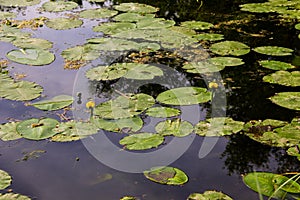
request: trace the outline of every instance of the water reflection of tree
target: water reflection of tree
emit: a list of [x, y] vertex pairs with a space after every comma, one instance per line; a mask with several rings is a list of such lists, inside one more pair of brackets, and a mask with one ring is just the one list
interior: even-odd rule
[[276, 173], [282, 173], [294, 171], [299, 171], [300, 163], [296, 158], [287, 155], [283, 149], [279, 148], [273, 148], [269, 146], [263, 145], [257, 142], [250, 139], [246, 136], [242, 135], [233, 135], [228, 142], [224, 152], [222, 153], [221, 158], [226, 160], [224, 162], [224, 166], [228, 171], [229, 175], [236, 173], [237, 174], [244, 174], [249, 172], [258, 171], [270, 171]]

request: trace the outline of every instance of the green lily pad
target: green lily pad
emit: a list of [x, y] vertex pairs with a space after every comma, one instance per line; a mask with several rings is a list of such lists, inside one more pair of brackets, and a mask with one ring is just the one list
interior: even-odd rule
[[92, 19], [109, 18], [117, 14], [118, 14], [118, 12], [114, 10], [112, 10], [105, 8], [100, 8], [96, 9], [90, 9], [84, 10], [79, 13], [79, 17], [83, 18]]
[[181, 111], [178, 109], [166, 107], [151, 107], [153, 108], [149, 108], [146, 112], [147, 115], [152, 117], [163, 118], [172, 117], [180, 115]]
[[7, 6], [22, 7], [35, 5], [40, 3], [40, 0], [18, 0], [10, 1], [4, 0], [0, 0], [0, 5], [3, 6]]
[[0, 192], [0, 200], [30, 200], [32, 199], [28, 197], [20, 194], [13, 193], [9, 193], [1, 194]]
[[264, 54], [272, 56], [287, 56], [292, 55], [293, 50], [288, 48], [275, 46], [260, 46], [262, 47], [257, 47], [253, 49], [256, 52], [262, 54]]
[[121, 139], [119, 143], [122, 145], [124, 145], [125, 148], [131, 150], [144, 150], [158, 147], [159, 145], [163, 143], [164, 139], [164, 137], [158, 134], [150, 133], [136, 133], [138, 134], [133, 134], [125, 137], [122, 139]]
[[70, 121], [66, 122], [63, 122], [58, 124], [52, 131], [54, 131], [56, 133], [55, 135], [51, 137], [51, 141], [58, 142], [66, 142], [79, 140], [84, 138], [90, 135], [96, 134], [98, 132], [99, 128], [95, 126], [95, 124], [94, 123], [86, 122], [81, 122]]
[[233, 200], [232, 198], [221, 192], [215, 191], [205, 191], [204, 193], [200, 194], [201, 193], [196, 193], [190, 194], [188, 198], [186, 199], [189, 200]]
[[30, 38], [31, 34], [29, 33], [23, 32], [19, 29], [17, 27], [13, 27], [5, 25], [0, 25], [0, 41], [7, 42], [11, 42], [17, 39], [26, 39]]
[[183, 121], [179, 119], [175, 119], [169, 120], [168, 118], [168, 120], [158, 123], [155, 128], [156, 132], [164, 136], [167, 136], [172, 135], [178, 137], [184, 137], [192, 133], [193, 131], [193, 125], [190, 123], [186, 121]]
[[148, 171], [144, 171], [144, 174], [146, 178], [150, 180], [161, 184], [174, 185], [182, 185], [188, 181], [188, 177], [187, 176], [184, 172], [177, 168], [170, 167], [164, 166], [166, 167], [154, 167], [152, 168]]
[[119, 62], [118, 64], [114, 64], [109, 66], [100, 66], [90, 69], [86, 72], [86, 77], [91, 80], [98, 80], [96, 81], [105, 80], [112, 80], [120, 78], [126, 74], [128, 70], [126, 67], [123, 67], [121, 66], [123, 65], [125, 66], [125, 63], [120, 64]]
[[53, 43], [47, 40], [39, 38], [29, 38], [27, 39], [17, 39], [12, 42], [13, 44], [14, 45], [20, 48], [25, 49], [33, 48], [34, 49], [48, 49], [52, 48], [53, 44]]
[[267, 120], [251, 120], [251, 121], [246, 123], [243, 130], [247, 133], [253, 134], [256, 135], [261, 135], [265, 132], [271, 131], [276, 128], [278, 128], [284, 126], [288, 124], [288, 122], [279, 120], [269, 119], [265, 119]]
[[68, 106], [72, 104], [73, 102], [73, 97], [68, 95], [60, 95], [52, 98], [53, 99], [39, 101], [31, 104], [33, 106], [39, 109], [44, 110], [50, 111], [54, 110], [58, 110]]
[[[244, 127], [244, 122], [236, 121], [231, 118], [217, 117], [216, 118], [212, 118], [205, 121], [200, 121], [195, 127], [195, 133], [201, 136], [224, 136], [234, 134], [240, 132]], [[222, 129], [216, 129], [218, 130], [210, 129], [211, 125], [211, 124], [218, 123], [217, 121], [224, 121], [224, 124], [222, 125]]]
[[264, 3], [252, 3], [240, 5], [242, 11], [245, 11], [257, 13], [264, 13], [277, 12], [281, 12], [287, 9], [287, 7], [282, 6], [278, 6], [275, 4], [273, 5], [268, 2]]
[[273, 83], [286, 86], [290, 86], [295, 87], [300, 86], [300, 71], [286, 72], [288, 71], [277, 71], [274, 73], [270, 74], [263, 77], [263, 81], [266, 82]]
[[202, 40], [207, 41], [215, 41], [222, 40], [224, 39], [224, 35], [220, 34], [206, 33], [201, 33], [203, 34], [199, 34], [192, 36], [195, 38], [200, 41]]
[[298, 30], [300, 30], [300, 23], [299, 23], [295, 25], [295, 28]]
[[16, 140], [22, 138], [20, 134], [16, 131], [16, 126], [17, 126], [19, 122], [10, 122], [8, 123], [7, 123], [0, 125], [0, 139], [3, 141], [7, 141]]
[[43, 91], [42, 87], [32, 82], [24, 81], [15, 81], [7, 75], [5, 74], [1, 74], [0, 72], [0, 83], [2, 83], [0, 86], [0, 97], [7, 99], [14, 100], [22, 101], [31, 100], [36, 98], [40, 96], [42, 91]]
[[211, 45], [210, 49], [213, 53], [218, 54], [223, 56], [228, 55], [239, 56], [244, 55], [250, 52], [250, 47], [240, 42], [234, 41], [225, 41], [223, 42], [216, 43], [212, 45]]
[[125, 196], [121, 198], [119, 199], [121, 200], [138, 200], [138, 199], [132, 196]]
[[300, 109], [300, 92], [280, 92], [282, 93], [277, 93], [276, 95], [269, 98], [272, 102], [280, 106], [290, 109], [297, 110], [299, 111]]
[[243, 60], [239, 58], [229, 57], [214, 57], [209, 59], [212, 64], [222, 66], [237, 66], [242, 65], [244, 64]]
[[209, 61], [202, 61], [200, 62], [196, 62], [188, 63], [184, 64], [182, 68], [185, 69], [188, 73], [203, 74], [215, 72], [217, 72], [222, 70], [226, 67], [223, 65], [214, 64], [213, 62]]
[[180, 26], [195, 30], [205, 30], [209, 29], [215, 25], [212, 24], [207, 22], [197, 21], [184, 21], [186, 22], [182, 22]]
[[[246, 185], [253, 190], [259, 193], [269, 197], [273, 197], [281, 199], [286, 195], [286, 192], [295, 193], [300, 193], [300, 185], [296, 182], [292, 180], [291, 180], [287, 177], [282, 175], [265, 172], [252, 172], [243, 177], [243, 180]], [[281, 187], [281, 189], [277, 188]]]
[[126, 22], [138, 22], [140, 20], [147, 18], [153, 18], [156, 16], [153, 14], [145, 14], [135, 13], [129, 12], [131, 13], [122, 13], [118, 15], [113, 18], [115, 21]]
[[164, 92], [159, 94], [156, 99], [158, 101], [161, 103], [172, 105], [190, 105], [208, 102], [209, 101], [211, 100], [211, 92], [207, 91], [207, 89], [199, 87], [182, 87], [178, 88], [175, 88]]
[[84, 45], [82, 46], [78, 46], [72, 47], [62, 51], [61, 56], [66, 60], [72, 60], [70, 61], [79, 60], [86, 61], [93, 60], [97, 59], [100, 55], [99, 51], [96, 50], [91, 47], [91, 45]]
[[95, 107], [94, 114], [102, 118], [110, 119], [114, 119], [129, 118], [137, 115], [153, 105], [156, 101], [151, 96], [141, 93], [137, 94], [125, 94], [114, 99], [100, 104]]
[[144, 18], [146, 19], [142, 19], [137, 22], [137, 28], [142, 29], [158, 29], [171, 27], [175, 25], [175, 21], [171, 20], [166, 20], [162, 18]]
[[53, 29], [60, 30], [65, 30], [69, 29], [76, 28], [80, 27], [83, 23], [83, 21], [79, 19], [71, 18], [60, 17], [58, 18], [53, 18], [46, 21], [46, 26]]
[[134, 117], [130, 118], [118, 119], [112, 120], [108, 120], [99, 118], [95, 118], [94, 117], [93, 122], [98, 128], [112, 132], [136, 132], [142, 128], [143, 126], [143, 122], [141, 118], [139, 117]]
[[154, 78], [156, 76], [163, 76], [163, 71], [159, 68], [155, 66], [146, 64], [132, 63], [126, 63], [125, 66], [128, 70], [124, 77], [128, 79], [145, 80], [150, 80]]
[[292, 64], [279, 61], [269, 60], [261, 60], [263, 61], [259, 61], [259, 63], [262, 67], [274, 70], [284, 70], [296, 68]]
[[292, 156], [296, 156], [299, 161], [300, 159], [300, 154], [299, 150], [300, 146], [298, 145], [291, 147], [286, 151], [288, 155]]
[[1, 11], [0, 12], [0, 20], [8, 19], [13, 18], [17, 17], [16, 16], [16, 14], [11, 12]]
[[41, 49], [25, 49], [21, 50], [13, 50], [7, 53], [7, 58], [15, 62], [23, 64], [31, 65], [35, 65], [37, 66], [42, 65], [46, 65], [52, 63], [55, 59], [55, 58], [54, 54], [49, 52], [49, 51]]
[[126, 12], [142, 13], [143, 14], [150, 13], [154, 13], [158, 11], [159, 9], [149, 5], [138, 3], [122, 3], [119, 5], [115, 5], [114, 8], [115, 9], [119, 11]]
[[72, 10], [79, 6], [78, 5], [76, 2], [68, 1], [59, 0], [57, 1], [50, 1], [43, 4], [42, 7], [45, 11], [52, 12], [59, 12], [63, 11]]
[[54, 119], [49, 118], [37, 119], [33, 118], [33, 119], [26, 120], [19, 123], [16, 128], [17, 132], [23, 137], [27, 139], [36, 140], [40, 140], [45, 139], [51, 137], [57, 133], [52, 130], [53, 129], [58, 125], [58, 121]]
[[134, 23], [124, 22], [112, 22], [110, 23], [103, 23], [98, 26], [95, 26], [93, 29], [93, 31], [98, 32], [103, 32], [105, 34], [114, 34], [129, 30], [129, 29], [133, 29], [137, 27], [136, 26]]
[[172, 27], [167, 28], [175, 32], [186, 35], [186, 36], [191, 37], [195, 36], [197, 34], [196, 31], [185, 27], [179, 26], [170, 26]]
[[12, 179], [10, 175], [6, 172], [2, 170], [0, 170], [0, 190], [2, 190], [6, 188], [11, 185]]

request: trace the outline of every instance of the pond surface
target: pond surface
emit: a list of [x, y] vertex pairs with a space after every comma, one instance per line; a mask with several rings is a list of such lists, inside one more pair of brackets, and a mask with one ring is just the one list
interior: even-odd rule
[[[76, 200], [87, 199], [119, 199], [125, 196], [134, 196], [142, 200], [184, 200], [192, 193], [202, 193], [208, 190], [220, 191], [235, 199], [259, 200], [259, 195], [243, 183], [242, 175], [250, 172], [261, 171], [276, 173], [299, 172], [299, 160], [287, 154], [285, 148], [274, 147], [259, 143], [242, 134], [237, 134], [217, 138], [216, 143], [210, 152], [203, 158], [199, 159], [199, 149], [207, 138], [193, 135], [189, 136], [191, 143], [183, 155], [169, 164], [184, 171], [190, 180], [182, 186], [162, 185], [146, 179], [143, 173], [130, 173], [108, 166], [99, 161], [84, 141], [61, 142], [53, 142], [47, 139], [39, 141], [28, 140], [23, 138], [11, 141], [0, 141], [0, 167], [13, 177], [12, 185], [1, 193], [5, 193], [10, 189], [15, 193], [19, 193], [34, 199], [48, 200], [53, 199], [63, 200], [68, 199]], [[265, 2], [256, 0], [232, 1], [211, 0], [202, 2], [192, 1], [166, 1], [162, 2], [142, 1], [126, 1], [95, 3], [76, 1], [80, 6], [71, 11], [53, 13], [40, 10], [41, 5], [48, 1], [42, 0], [39, 4], [22, 8], [2, 7], [2, 10], [17, 13], [17, 20], [30, 19], [40, 17], [54, 18], [77, 13], [83, 10], [110, 6], [126, 2], [140, 2], [160, 8], [157, 15], [175, 21], [177, 25], [185, 21], [194, 20], [214, 23], [214, 28], [207, 32], [223, 34], [225, 39], [243, 42], [252, 48], [260, 46], [273, 45], [294, 49], [292, 56], [282, 57], [276, 60], [292, 63], [298, 70], [300, 65], [299, 58], [300, 41], [294, 28], [297, 20], [284, 21], [274, 14], [254, 14], [240, 11], [239, 5], [244, 3]], [[44, 25], [35, 30], [27, 28], [22, 31], [32, 33], [33, 37], [46, 39], [54, 43], [50, 51], [55, 54], [55, 60], [51, 64], [40, 66], [30, 66], [11, 61], [6, 69], [12, 77], [27, 75], [20, 80], [32, 81], [42, 86], [44, 90], [41, 97], [30, 102], [35, 102], [42, 99], [48, 99], [61, 94], [74, 96], [73, 109], [85, 107], [88, 97], [93, 97], [96, 103], [107, 101], [112, 96], [110, 83], [122, 89], [121, 94], [132, 85], [136, 86], [136, 82], [117, 83], [113, 81], [90, 81], [85, 78], [86, 71], [100, 64], [108, 64], [128, 59], [128, 51], [105, 55], [76, 70], [64, 69], [64, 59], [60, 54], [65, 50], [72, 47], [85, 44], [87, 39], [103, 37], [103, 33], [92, 31], [93, 27], [108, 19], [83, 19], [83, 26], [66, 30], [54, 30]], [[300, 116], [298, 111], [281, 107], [271, 102], [268, 98], [279, 92], [298, 92], [300, 87], [289, 87], [263, 82], [261, 78], [274, 71], [260, 67], [257, 60], [272, 60], [274, 56], [258, 54], [252, 51], [248, 54], [241, 56], [245, 64], [226, 68], [220, 72], [226, 92], [226, 116], [242, 122], [253, 120], [276, 119], [290, 122], [294, 118]], [[156, 79], [157, 85], [151, 82], [134, 89], [136, 93], [144, 93], [156, 97], [162, 92], [168, 89], [185, 86], [206, 87], [207, 80], [213, 80], [211, 76], [188, 73], [177, 67], [178, 63], [171, 59], [160, 63], [165, 74], [169, 73], [168, 78]], [[34, 118], [48, 117], [63, 121], [67, 118], [82, 118], [82, 113], [72, 110], [42, 111], [21, 101], [15, 101], [2, 98], [0, 102], [0, 125], [12, 121]], [[184, 110], [182, 118], [195, 124], [212, 116], [211, 103], [203, 103], [198, 106], [173, 106]], [[125, 151], [118, 142], [124, 134], [100, 131], [98, 135], [106, 135], [121, 151]], [[149, 132], [155, 131], [151, 123], [157, 123], [164, 120], [142, 115], [146, 127], [141, 130]], [[0, 59], [7, 59], [6, 53], [16, 48], [11, 43], [0, 42]], [[199, 43], [206, 49], [214, 42], [203, 41]], [[167, 137], [164, 146], [173, 141], [172, 137]], [[79, 103], [78, 93], [82, 93], [83, 103]], [[210, 56], [214, 55], [209, 50], [204, 50]], [[152, 149], [139, 154], [156, 151]], [[90, 113], [83, 113], [85, 119]], [[165, 80], [166, 85], [158, 85]], [[93, 141], [92, 135], [87, 141]]]

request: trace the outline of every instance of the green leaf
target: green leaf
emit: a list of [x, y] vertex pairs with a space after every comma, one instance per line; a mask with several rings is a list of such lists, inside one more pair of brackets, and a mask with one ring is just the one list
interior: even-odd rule
[[291, 147], [286, 151], [288, 155], [292, 156], [296, 156], [299, 161], [300, 161], [300, 152], [299, 151], [300, 145], [296, 145], [296, 146]]
[[269, 60], [261, 60], [263, 61], [259, 61], [259, 63], [262, 67], [274, 70], [284, 70], [296, 68], [292, 64], [279, 61]]
[[233, 200], [233, 199], [225, 194], [221, 193], [223, 192], [211, 191], [205, 191], [205, 192], [201, 194], [199, 193], [194, 193], [190, 194], [188, 198], [186, 199], [189, 200]]
[[209, 73], [216, 72], [223, 70], [225, 67], [226, 66], [222, 65], [215, 64], [210, 61], [203, 61], [199, 62], [195, 62], [189, 63], [184, 64], [182, 68], [185, 69], [188, 73], [203, 74]]
[[200, 41], [204, 40], [205, 41], [215, 41], [222, 40], [224, 39], [224, 35], [220, 34], [206, 33], [201, 33], [203, 34], [199, 34], [192, 36], [195, 38]]
[[35, 5], [40, 3], [40, 0], [18, 0], [10, 1], [4, 0], [0, 0], [0, 5], [3, 6], [7, 6], [22, 7]]
[[53, 1], [45, 2], [42, 6], [42, 7], [45, 11], [52, 12], [59, 12], [63, 11], [72, 10], [79, 6], [78, 5], [76, 2], [68, 1], [59, 0], [57, 1]]
[[295, 87], [300, 86], [300, 71], [286, 72], [288, 71], [277, 71], [274, 73], [270, 74], [263, 77], [263, 81], [266, 82], [283, 85], [286, 86], [290, 86]]
[[138, 134], [133, 134], [125, 137], [122, 139], [121, 139], [119, 143], [122, 145], [124, 145], [125, 148], [131, 150], [144, 150], [158, 147], [159, 145], [163, 143], [164, 139], [164, 137], [158, 134], [150, 133], [136, 133]]
[[60, 17], [58, 18], [53, 18], [46, 21], [46, 26], [53, 29], [60, 30], [65, 30], [69, 29], [76, 28], [80, 27], [83, 23], [83, 21], [79, 19], [71, 18]]
[[125, 66], [128, 70], [124, 77], [128, 79], [145, 80], [150, 80], [154, 78], [156, 76], [163, 76], [163, 71], [159, 68], [155, 66], [146, 64], [134, 63], [126, 63]]
[[34, 49], [48, 49], [52, 48], [53, 44], [53, 43], [47, 40], [39, 38], [30, 38], [26, 39], [22, 38], [24, 39], [17, 39], [12, 42], [13, 44], [14, 45], [20, 48], [25, 49], [33, 48]]
[[11, 42], [17, 39], [26, 39], [30, 38], [31, 34], [29, 33], [23, 32], [19, 29], [17, 27], [13, 27], [5, 25], [0, 25], [0, 41], [7, 42]]
[[138, 200], [138, 199], [132, 196], [125, 196], [120, 199], [121, 200]]
[[181, 111], [177, 109], [173, 108], [165, 107], [151, 107], [153, 108], [149, 108], [146, 112], [147, 115], [152, 117], [163, 118], [172, 117], [180, 115]]
[[14, 82], [14, 80], [7, 75], [5, 74], [0, 74], [0, 84], [1, 82], [0, 89], [0, 97], [7, 99], [23, 101], [30, 100], [34, 99], [40, 96], [42, 91], [43, 91], [42, 87], [32, 82], [24, 81], [20, 81]]
[[295, 25], [295, 28], [298, 30], [300, 30], [300, 23], [299, 23]]
[[117, 14], [119, 12], [112, 10], [110, 10], [106, 8], [99, 8], [97, 9], [90, 9], [84, 10], [79, 13], [79, 17], [83, 18], [92, 19], [109, 18]]
[[158, 8], [156, 8], [152, 6], [144, 4], [136, 3], [122, 3], [119, 5], [115, 5], [114, 8], [115, 9], [119, 11], [126, 12], [131, 12], [144, 14], [149, 13], [154, 13], [158, 11]]
[[11, 12], [1, 11], [0, 12], [0, 20], [8, 19], [13, 18], [17, 17], [16, 16], [16, 14]]
[[125, 133], [132, 132], [136, 132], [142, 128], [143, 126], [143, 122], [141, 118], [139, 117], [131, 117], [133, 118], [128, 118], [111, 120], [107, 120], [99, 118], [95, 118], [94, 117], [93, 122], [98, 128], [113, 132], [127, 132]]
[[129, 118], [137, 115], [153, 105], [156, 101], [151, 96], [141, 93], [139, 94], [125, 94], [114, 99], [100, 104], [95, 107], [94, 114], [102, 118], [110, 119], [114, 119]]
[[7, 123], [0, 125], [0, 139], [4, 141], [8, 141], [15, 140], [22, 138], [20, 134], [16, 131], [16, 126], [17, 126], [19, 122], [10, 122], [8, 123]]
[[212, 24], [207, 22], [197, 21], [184, 21], [186, 22], [182, 22], [180, 26], [185, 27], [190, 29], [199, 30], [205, 30], [209, 29], [215, 25]]
[[242, 11], [245, 11], [257, 13], [264, 13], [277, 12], [281, 12], [287, 9], [287, 7], [274, 5], [275, 4], [271, 4], [268, 2], [264, 3], [252, 3], [240, 5]]
[[58, 110], [68, 106], [72, 104], [73, 102], [73, 97], [68, 95], [60, 95], [52, 98], [53, 99], [39, 101], [31, 104], [33, 106], [39, 109], [44, 110], [50, 111], [54, 110]]
[[190, 105], [208, 102], [209, 101], [211, 100], [211, 92], [207, 91], [207, 89], [199, 87], [182, 87], [178, 88], [175, 88], [164, 92], [159, 94], [156, 99], [158, 101], [161, 103], [172, 105]]
[[300, 109], [300, 92], [280, 92], [282, 93], [277, 93], [276, 95], [269, 98], [272, 102], [280, 106], [290, 109], [297, 110], [299, 111]]
[[0, 170], [0, 190], [2, 190], [6, 188], [11, 185], [12, 179], [10, 175], [6, 172], [2, 170]]
[[23, 64], [32, 65], [37, 65], [35, 66], [42, 65], [46, 65], [52, 63], [55, 59], [55, 55], [46, 50], [40, 49], [24, 49], [22, 50], [13, 50], [7, 53], [7, 58], [15, 62]]
[[142, 29], [158, 29], [171, 27], [175, 25], [175, 21], [171, 20], [166, 20], [162, 18], [144, 18], [146, 19], [142, 19], [137, 22], [137, 28]]
[[223, 42], [216, 43], [212, 45], [211, 45], [210, 49], [213, 53], [218, 54], [223, 56], [228, 55], [239, 56], [244, 55], [250, 52], [250, 47], [240, 42], [234, 41], [225, 41]]
[[242, 59], [233, 57], [214, 57], [209, 59], [212, 64], [219, 66], [236, 66], [243, 65], [244, 63]]
[[36, 140], [40, 140], [45, 139], [51, 137], [57, 133], [52, 130], [56, 127], [56, 126], [58, 123], [58, 121], [54, 119], [48, 118], [38, 119], [32, 118], [34, 119], [29, 119], [21, 122], [17, 125], [16, 129], [19, 134], [23, 137], [27, 139]]
[[143, 19], [148, 18], [153, 18], [156, 16], [153, 14], [145, 14], [145, 15], [137, 13], [122, 13], [118, 15], [113, 18], [115, 21], [126, 22], [136, 22]]
[[150, 180], [161, 184], [174, 185], [181, 185], [187, 182], [188, 181], [188, 177], [187, 176], [184, 172], [177, 168], [169, 167], [153, 167], [148, 171], [144, 171], [144, 174], [146, 178]]
[[71, 60], [71, 61], [75, 60], [79, 60], [86, 61], [93, 60], [97, 59], [100, 55], [100, 52], [92, 48], [91, 45], [84, 45], [82, 46], [78, 46], [72, 47], [62, 51], [61, 56], [66, 60]]
[[253, 49], [256, 52], [262, 54], [264, 54], [272, 56], [287, 56], [292, 55], [293, 50], [288, 48], [275, 46], [260, 46], [262, 47], [257, 47]]
[[[195, 127], [195, 133], [201, 136], [224, 136], [233, 134], [237, 133], [243, 129], [244, 127], [244, 122], [236, 121], [231, 118], [225, 117], [227, 118], [221, 117], [215, 117], [217, 118], [212, 118], [205, 121], [200, 121]], [[218, 124], [218, 121], [224, 121], [224, 124], [221, 124], [222, 128], [216, 127], [218, 129], [214, 130], [211, 125], [212, 124]]]
[[20, 194], [13, 193], [9, 193], [1, 194], [0, 192], [0, 200], [30, 200], [32, 199], [28, 197]]
[[105, 34], [114, 34], [118, 33], [132, 29], [135, 29], [136, 27], [137, 26], [133, 23], [123, 22], [112, 22], [108, 23], [102, 23], [98, 26], [93, 27], [93, 31], [96, 32], [103, 32]]
[[155, 128], [156, 132], [164, 136], [167, 136], [172, 135], [178, 137], [184, 137], [188, 135], [193, 132], [193, 125], [190, 123], [186, 121], [182, 121], [179, 119], [171, 119], [173, 120], [169, 120], [163, 121], [157, 124]]
[[[243, 180], [246, 185], [253, 190], [259, 193], [269, 197], [273, 197], [283, 199], [286, 194], [286, 192], [296, 193], [300, 193], [300, 185], [296, 182], [292, 180], [287, 177], [277, 174], [270, 173], [266, 172], [252, 172], [243, 177]], [[281, 189], [277, 188], [281, 187]]]

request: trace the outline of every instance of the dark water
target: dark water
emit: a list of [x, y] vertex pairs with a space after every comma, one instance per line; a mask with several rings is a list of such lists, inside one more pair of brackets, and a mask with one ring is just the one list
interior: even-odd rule
[[[182, 186], [167, 186], [154, 183], [146, 179], [143, 174], [135, 173], [127, 173], [115, 170], [101, 163], [89, 153], [81, 141], [66, 143], [57, 143], [46, 141], [30, 141], [22, 139], [10, 142], [0, 142], [0, 168], [10, 173], [14, 179], [11, 188], [14, 192], [27, 195], [34, 199], [50, 200], [54, 199], [61, 200], [71, 199], [73, 200], [92, 199], [108, 200], [119, 199], [123, 196], [130, 195], [149, 200], [182, 200], [187, 198], [190, 193], [212, 190], [222, 191], [234, 199], [249, 200], [259, 199], [257, 194], [243, 184], [241, 174], [253, 171], [267, 171], [277, 173], [299, 170], [299, 161], [292, 157], [286, 155], [285, 150], [265, 146], [253, 141], [242, 135], [237, 135], [230, 137], [223, 137], [219, 139], [215, 147], [205, 158], [199, 159], [198, 154], [204, 138], [196, 137], [189, 149], [177, 160], [170, 166], [181, 168], [189, 177], [189, 182]], [[216, 24], [221, 24], [219, 29], [213, 31], [224, 34], [226, 40], [237, 40], [245, 43], [252, 47], [263, 45], [277, 45], [291, 48], [295, 50], [295, 55], [280, 60], [292, 62], [299, 53], [298, 49], [300, 45], [292, 23], [280, 23], [277, 17], [269, 15], [254, 15], [239, 12], [238, 5], [242, 3], [262, 1], [231, 1], [205, 0], [201, 8], [199, 2], [193, 1], [137, 1], [160, 7], [159, 15], [178, 21], [195, 20], [207, 21]], [[252, 52], [243, 58], [246, 64], [242, 66], [226, 68], [221, 74], [226, 83], [227, 95], [227, 115], [237, 120], [246, 121], [254, 119], [263, 119], [270, 118], [284, 120], [290, 120], [300, 113], [281, 108], [271, 103], [267, 98], [273, 95], [277, 92], [299, 90], [262, 83], [261, 80], [264, 75], [271, 72], [259, 67], [256, 60], [268, 58]], [[10, 73], [27, 73], [25, 80], [35, 81], [44, 87], [44, 94], [50, 97], [61, 94], [73, 94], [74, 85], [78, 84], [78, 71], [63, 70], [63, 60], [60, 56], [61, 51], [72, 46], [82, 44], [89, 38], [102, 35], [92, 31], [91, 27], [97, 25], [100, 21], [86, 21], [81, 28], [63, 31], [57, 31], [44, 27], [32, 32], [38, 37], [50, 40], [54, 43], [53, 51], [56, 56], [56, 60], [48, 66], [30, 67], [15, 63], [11, 64]], [[62, 111], [48, 113], [26, 106], [21, 102], [17, 102], [1, 99], [0, 104], [0, 123], [6, 123], [8, 118], [21, 119], [46, 116], [57, 118]], [[56, 17], [57, 14], [38, 13], [35, 9], [42, 4], [19, 11], [18, 18], [31, 18], [39, 16]], [[39, 157], [26, 160], [22, 160], [24, 153], [35, 150], [46, 150]], [[5, 53], [14, 48], [11, 44], [0, 42], [0, 58], [5, 58]], [[223, 22], [239, 19], [251, 19], [249, 23], [229, 26]], [[245, 33], [256, 33], [264, 29], [266, 37], [261, 38], [254, 38]], [[202, 85], [203, 81], [189, 75], [183, 74], [189, 77], [193, 85]], [[99, 7], [83, 0], [82, 7], [87, 8]], [[148, 94], [156, 87], [146, 86], [140, 90]], [[207, 111], [209, 115], [209, 104], [207, 110], [201, 110], [201, 118], [205, 118]], [[113, 175], [111, 179], [105, 180], [107, 174]], [[110, 138], [114, 140], [121, 136], [115, 135]], [[243, 29], [243, 33], [236, 30]], [[122, 2], [134, 2], [132, 1], [118, 1]]]

